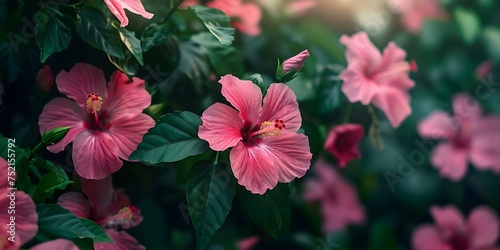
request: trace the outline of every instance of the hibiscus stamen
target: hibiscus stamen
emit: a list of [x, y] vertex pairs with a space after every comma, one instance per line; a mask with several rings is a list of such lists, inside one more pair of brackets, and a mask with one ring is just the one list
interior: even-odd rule
[[98, 94], [93, 92], [89, 94], [88, 93], [86, 103], [87, 111], [90, 113], [95, 113], [101, 110], [103, 104], [102, 99], [102, 97]]
[[410, 62], [403, 62], [396, 64], [393, 65], [389, 70], [383, 71], [372, 76], [372, 78], [380, 78], [395, 74], [404, 73], [411, 71], [412, 72], [416, 72], [418, 68], [417, 63], [413, 60]]
[[277, 119], [272, 122], [270, 121], [265, 121], [260, 125], [260, 129], [257, 131], [253, 132], [248, 135], [251, 137], [256, 136], [269, 137], [278, 136], [281, 134], [281, 130], [285, 129], [286, 127], [283, 120]]
[[135, 226], [134, 217], [134, 216], [138, 214], [138, 211], [136, 207], [131, 205], [132, 206], [122, 208], [114, 215], [110, 217], [100, 220], [96, 221], [97, 225], [98, 224], [104, 228], [127, 229], [133, 226]]

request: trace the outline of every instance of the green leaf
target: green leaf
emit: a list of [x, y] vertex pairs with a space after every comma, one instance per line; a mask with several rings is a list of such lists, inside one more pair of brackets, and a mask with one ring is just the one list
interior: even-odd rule
[[50, 171], [41, 178], [36, 190], [34, 197], [35, 201], [43, 201], [52, 195], [57, 189], [64, 190], [68, 184], [75, 183], [69, 179], [67, 175], [62, 168], [53, 164], [52, 162], [40, 159], [36, 159], [33, 163], [36, 167], [43, 168]]
[[318, 100], [319, 104], [318, 103], [319, 110], [318, 110], [320, 114], [325, 114], [330, 112], [342, 106], [344, 102], [344, 97], [341, 90], [342, 82], [323, 82], [319, 87], [318, 94], [319, 97], [315, 100]]
[[114, 56], [108, 55], [108, 58], [110, 62], [114, 65], [121, 71], [125, 73], [126, 75], [131, 76], [135, 76], [137, 72], [139, 69], [139, 64], [132, 54], [132, 53], [125, 49], [123, 52], [124, 56], [124, 58], [119, 58]]
[[214, 36], [207, 32], [202, 32], [191, 37], [192, 41], [199, 45], [202, 50], [208, 57], [209, 61], [217, 75], [221, 75], [232, 74], [241, 77], [244, 73], [244, 68], [243, 61], [239, 53], [235, 47], [222, 45]]
[[187, 184], [187, 198], [189, 207], [189, 211], [196, 233], [197, 249], [205, 249], [210, 240], [215, 233], [223, 224], [231, 208], [233, 198], [235, 194], [236, 182], [228, 165], [224, 164], [213, 163], [209, 161], [202, 161], [195, 164], [190, 171]]
[[183, 74], [189, 78], [194, 85], [197, 93], [202, 94], [205, 92], [205, 88], [203, 84], [207, 82], [209, 78], [210, 72], [210, 68], [204, 53], [200, 47], [190, 41], [184, 41], [179, 44], [180, 57], [178, 67], [172, 74], [172, 76], [178, 76], [178, 74]]
[[199, 5], [195, 5], [188, 8], [190, 10], [199, 18], [212, 34], [224, 45], [231, 45], [234, 39], [235, 29], [230, 26], [230, 18], [221, 11], [217, 9], [214, 9]]
[[340, 35], [334, 32], [328, 27], [321, 23], [314, 21], [305, 21], [299, 23], [297, 27], [298, 32], [301, 33], [307, 44], [311, 44], [315, 45], [319, 47], [332, 58], [334, 58], [337, 62], [342, 64], [346, 62], [344, 54], [344, 50], [339, 41]]
[[45, 10], [40, 10], [34, 15], [36, 16], [35, 21], [36, 24], [35, 29], [35, 39], [41, 53], [40, 56], [40, 61], [43, 63], [52, 54], [56, 52], [60, 52], [67, 48], [71, 40], [72, 36], [71, 30], [69, 26], [64, 23], [57, 15], [53, 15], [49, 16]]
[[93, 9], [87, 8], [77, 11], [76, 19], [76, 29], [83, 40], [93, 47], [99, 49], [112, 56], [120, 58], [124, 58], [124, 53], [123, 55], [119, 32], [117, 30], [110, 26], [105, 17], [102, 13]]
[[262, 195], [252, 194], [243, 187], [239, 185], [238, 194], [241, 204], [244, 210], [252, 219], [256, 224], [267, 229], [270, 234], [276, 237], [278, 232], [288, 230], [291, 218], [290, 203], [289, 197], [290, 193], [290, 190], [287, 184], [279, 184], [273, 189], [268, 191]]
[[395, 250], [399, 249], [394, 233], [393, 227], [384, 219], [379, 219], [375, 221], [370, 230], [369, 242], [368, 247], [369, 245], [369, 250], [376, 250], [380, 249], [389, 250]]
[[141, 37], [143, 50], [144, 52], [148, 51], [153, 48], [164, 43], [168, 40], [171, 39], [174, 34], [175, 29], [174, 26], [167, 22], [162, 24], [152, 23], [146, 27], [142, 33]]
[[260, 88], [263, 94], [264, 95], [265, 95], [270, 85], [270, 82], [266, 82], [261, 74], [255, 73], [256, 74], [247, 75], [241, 80], [250, 80]]
[[39, 229], [36, 238], [42, 241], [46, 241], [58, 238], [63, 238], [73, 240], [79, 238], [91, 238], [95, 242], [113, 242], [102, 229], [100, 231], [94, 227], [100, 227], [94, 222], [78, 218], [66, 209], [56, 204], [40, 204], [36, 207], [38, 215], [38, 227]]
[[201, 154], [208, 150], [208, 143], [198, 137], [198, 129], [202, 122], [199, 116], [190, 112], [184, 111], [185, 112], [177, 111], [172, 114], [168, 114], [162, 117], [156, 124], [143, 138], [143, 140], [138, 146], [136, 150], [128, 157], [132, 160], [137, 160], [154, 164], [162, 162], [173, 162], [181, 160], [190, 156]]
[[500, 44], [500, 29], [492, 27], [488, 27], [483, 30], [483, 31], [482, 35], [485, 46], [488, 53], [490, 57], [492, 57], [496, 62], [500, 62], [500, 46], [497, 45]]
[[470, 44], [476, 39], [479, 34], [481, 29], [481, 25], [479, 19], [475, 13], [471, 11], [461, 8], [455, 8], [454, 14], [460, 28], [465, 43]]
[[0, 157], [11, 163], [9, 167], [14, 168], [16, 173], [15, 176], [15, 185], [18, 189], [23, 191], [31, 195], [31, 181], [28, 174], [29, 168], [29, 161], [28, 156], [30, 151], [21, 148], [17, 146], [14, 138], [11, 139], [5, 138], [0, 135]]
[[125, 28], [120, 27], [118, 22], [112, 22], [111, 25], [117, 29], [120, 35], [121, 40], [125, 46], [135, 58], [136, 58], [140, 65], [144, 65], [143, 54], [143, 50], [141, 45], [141, 41], [135, 36], [135, 32], [130, 31]]

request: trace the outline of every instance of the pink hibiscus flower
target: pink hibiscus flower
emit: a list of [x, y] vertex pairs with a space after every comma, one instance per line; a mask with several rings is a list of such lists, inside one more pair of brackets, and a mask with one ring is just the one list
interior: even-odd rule
[[[143, 218], [138, 209], [132, 205], [128, 197], [125, 193], [123, 189], [114, 190], [111, 176], [101, 180], [88, 180], [82, 179], [82, 190], [83, 194], [78, 192], [67, 192], [60, 196], [57, 203], [61, 206], [67, 209], [77, 217], [88, 219], [95, 222], [102, 227], [114, 243], [94, 243], [95, 249], [137, 250], [141, 250], [146, 249], [138, 243], [137, 240], [124, 231], [141, 223]], [[88, 199], [84, 198], [84, 193]]]
[[110, 10], [117, 18], [120, 22], [120, 27], [124, 27], [128, 25], [129, 21], [126, 15], [125, 10], [126, 9], [133, 13], [140, 15], [147, 19], [151, 19], [154, 15], [146, 11], [140, 0], [104, 0], [104, 1]]
[[325, 149], [336, 157], [338, 161], [339, 166], [345, 167], [350, 160], [355, 159], [359, 159], [361, 156], [358, 146], [359, 142], [363, 137], [364, 131], [362, 126], [358, 124], [342, 124], [332, 128], [329, 133], [325, 143]]
[[304, 65], [305, 61], [310, 55], [308, 51], [309, 50], [305, 50], [290, 58], [286, 59], [283, 63], [283, 74], [285, 74], [294, 69], [297, 73]]
[[42, 89], [43, 91], [48, 92], [53, 88], [54, 79], [51, 68], [49, 65], [44, 65], [43, 68], [38, 71], [36, 77], [36, 85]]
[[493, 69], [494, 65], [492, 61], [491, 60], [487, 60], [478, 65], [475, 72], [478, 77], [486, 78], [489, 76]]
[[415, 250], [478, 250], [493, 249], [498, 237], [499, 231], [499, 222], [497, 216], [493, 210], [485, 206], [478, 207], [471, 211], [469, 217], [466, 222], [464, 218], [455, 206], [448, 206], [442, 207], [434, 206], [429, 210], [434, 219], [436, 225], [423, 225], [414, 230], [412, 238], [412, 245]]
[[231, 166], [238, 183], [253, 193], [262, 194], [268, 189], [273, 189], [278, 182], [286, 183], [303, 176], [309, 167], [312, 156], [308, 143], [308, 138], [304, 135], [296, 133], [301, 125], [301, 117], [295, 95], [289, 87], [281, 83], [275, 83], [271, 84], [264, 99], [258, 86], [250, 81], [243, 81], [231, 75], [226, 75], [218, 82], [222, 84], [222, 94], [236, 110], [227, 105], [219, 103], [214, 104], [204, 111], [202, 118], [203, 123], [198, 132], [199, 137], [207, 141], [212, 149], [218, 151], [223, 151], [231, 147], [230, 158]]
[[321, 214], [323, 218], [323, 224], [322, 228], [325, 234], [344, 229], [350, 224], [362, 224], [365, 218], [364, 209], [358, 200], [355, 188], [350, 183], [345, 180], [327, 163], [323, 159], [319, 159], [313, 167], [318, 179], [311, 179], [306, 181], [306, 190], [303, 197], [309, 202], [317, 201], [321, 201]]
[[[9, 172], [13, 172], [12, 169], [8, 169], [9, 166], [7, 161], [0, 157], [0, 173], [5, 174], [5, 177], [0, 179], [0, 206], [2, 210], [0, 213], [0, 249], [7, 250], [17, 250], [22, 245], [34, 237], [38, 230], [38, 216], [36, 211], [34, 202], [29, 195], [21, 191], [11, 190], [8, 188], [12, 188], [8, 181], [7, 175], [15, 178], [15, 175], [8, 175]], [[12, 223], [11, 216], [15, 216], [14, 226], [8, 225]], [[15, 206], [15, 215], [14, 211], [10, 206]], [[11, 203], [15, 201], [15, 204]]]
[[500, 173], [500, 147], [498, 147], [498, 141], [500, 141], [500, 117], [488, 116], [482, 117], [482, 110], [477, 101], [464, 94], [454, 96], [453, 107], [455, 118], [442, 111], [436, 111], [418, 124], [418, 131], [421, 137], [426, 138], [443, 139], [443, 142], [436, 146], [431, 155], [431, 162], [440, 172], [444, 176], [454, 181], [458, 181], [463, 178], [467, 170], [467, 164], [469, 160], [474, 164], [476, 168], [484, 170], [490, 169]]
[[413, 61], [410, 63], [405, 62], [406, 52], [392, 42], [387, 46], [382, 55], [379, 51], [371, 42], [365, 32], [359, 32], [351, 37], [345, 36], [341, 37], [340, 42], [347, 46], [346, 57], [348, 62], [348, 66], [339, 76], [344, 82], [341, 89], [351, 103], [359, 101], [365, 105], [371, 103], [382, 110], [388, 118], [393, 127], [398, 127], [403, 120], [411, 113], [409, 90], [414, 87], [414, 83], [408, 76], [409, 71], [416, 71], [416, 65]]
[[255, 245], [260, 241], [260, 238], [257, 236], [252, 236], [238, 241], [237, 244], [237, 249], [240, 250], [250, 250], [254, 249]]
[[[252, 3], [244, 3], [243, 0], [212, 0], [206, 4], [208, 7], [218, 9], [223, 12], [232, 19], [232, 26], [242, 32], [250, 36], [254, 36], [260, 34], [261, 30], [259, 25], [261, 17], [261, 10], [256, 4]], [[194, 5], [200, 4], [200, 0], [187, 0], [180, 6], [184, 7], [188, 7]]]
[[51, 152], [56, 153], [62, 151], [68, 143], [73, 142], [73, 158], [76, 172], [81, 176], [87, 179], [102, 179], [119, 170], [123, 164], [120, 158], [127, 160], [132, 151], [134, 151], [144, 135], [154, 124], [153, 119], [141, 112], [151, 104], [151, 96], [145, 89], [144, 81], [138, 78], [129, 83], [128, 77], [120, 71], [113, 73], [107, 88], [103, 72], [99, 69], [87, 64], [77, 64], [68, 72], [62, 72], [58, 74], [56, 81], [59, 91], [74, 100], [63, 98], [55, 98], [45, 106], [39, 120], [40, 133], [59, 127], [69, 126], [70, 130], [62, 141], [46, 148]]
[[64, 239], [57, 239], [55, 240], [54, 240], [42, 243], [30, 248], [30, 250], [79, 250], [79, 248], [71, 241]]
[[401, 23], [405, 26], [407, 30], [413, 33], [418, 33], [421, 29], [425, 20], [430, 18], [443, 20], [447, 18], [448, 16], [446, 12], [440, 8], [439, 4], [439, 0], [390, 0], [391, 7], [401, 12]]

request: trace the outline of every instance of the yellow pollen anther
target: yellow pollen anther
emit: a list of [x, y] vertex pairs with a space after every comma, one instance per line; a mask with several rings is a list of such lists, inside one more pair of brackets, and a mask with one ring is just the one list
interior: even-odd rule
[[90, 113], [94, 113], [100, 111], [103, 105], [102, 98], [99, 94], [93, 92], [87, 95], [86, 107], [87, 105], [87, 111]]
[[260, 126], [259, 134], [263, 136], [264, 137], [268, 137], [277, 136], [281, 135], [281, 130], [285, 128], [286, 128], [286, 126], [282, 120], [277, 119], [273, 122], [269, 121], [264, 121]]

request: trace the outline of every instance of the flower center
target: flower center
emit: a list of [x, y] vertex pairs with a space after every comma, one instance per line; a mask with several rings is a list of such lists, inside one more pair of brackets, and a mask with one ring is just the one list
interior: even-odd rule
[[93, 92], [89, 94], [88, 93], [86, 103], [87, 111], [92, 114], [100, 111], [102, 107], [103, 102], [102, 101], [102, 97], [98, 94]]
[[127, 229], [136, 225], [134, 221], [134, 216], [138, 214], [138, 211], [136, 207], [131, 205], [132, 206], [122, 208], [115, 214], [114, 215], [102, 220], [94, 221], [99, 225], [104, 228], [111, 228], [119, 230], [123, 229]]
[[458, 134], [456, 137], [455, 141], [455, 145], [459, 147], [467, 147], [469, 143], [470, 133], [470, 122], [468, 121], [463, 121], [461, 125], [460, 124], [460, 129]]
[[388, 70], [377, 73], [373, 75], [372, 76], [373, 79], [381, 78], [389, 76], [395, 74], [405, 73], [409, 71], [416, 72], [418, 68], [416, 62], [412, 60], [411, 62], [403, 62], [395, 64], [390, 68]]
[[283, 120], [277, 119], [273, 122], [269, 121], [265, 121], [261, 123], [260, 128], [259, 130], [252, 132], [248, 134], [248, 137], [271, 137], [278, 136], [281, 134], [281, 130], [286, 128], [286, 126]]

